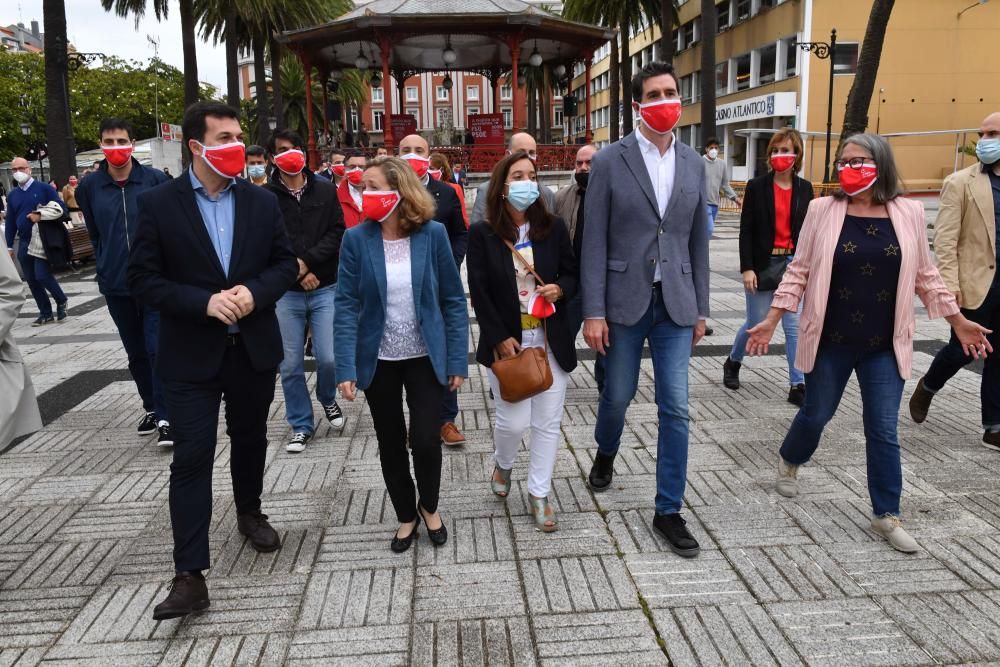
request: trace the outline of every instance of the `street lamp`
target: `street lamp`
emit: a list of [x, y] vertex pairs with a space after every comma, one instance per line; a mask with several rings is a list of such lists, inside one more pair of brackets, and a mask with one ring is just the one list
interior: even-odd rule
[[536, 39], [533, 50], [529, 57], [528, 62], [531, 66], [536, 67], [540, 66], [543, 62], [543, 57], [539, 52], [537, 48], [537, 41]]
[[829, 86], [827, 112], [827, 125], [824, 170], [824, 183], [830, 182], [831, 151], [833, 94], [836, 44], [836, 28], [831, 31], [830, 42], [796, 42], [796, 46], [800, 47], [802, 51], [814, 53], [821, 60], [830, 59]]
[[450, 76], [449, 72], [445, 77], [442, 82], [442, 86], [447, 90], [451, 90], [453, 86], [453, 82]]
[[31, 125], [26, 122], [22, 122], [20, 126], [21, 131], [26, 140], [30, 136], [31, 132]]
[[359, 70], [364, 70], [368, 68], [370, 63], [369, 59], [364, 55], [360, 42], [359, 43], [359, 50], [358, 55], [355, 61], [355, 67]]

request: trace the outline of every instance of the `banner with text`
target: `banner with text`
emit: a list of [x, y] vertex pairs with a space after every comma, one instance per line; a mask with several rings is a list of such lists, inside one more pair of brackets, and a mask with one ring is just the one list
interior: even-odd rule
[[391, 118], [391, 127], [394, 140], [398, 143], [403, 137], [417, 133], [417, 125], [415, 116], [411, 114], [393, 114]]
[[503, 114], [477, 114], [479, 115], [468, 115], [468, 125], [476, 145], [483, 145], [496, 144], [502, 145], [505, 139], [504, 134]]

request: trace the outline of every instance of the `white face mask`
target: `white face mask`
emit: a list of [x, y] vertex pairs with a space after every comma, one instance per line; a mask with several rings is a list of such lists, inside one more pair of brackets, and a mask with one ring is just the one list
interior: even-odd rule
[[711, 159], [715, 160], [718, 156], [718, 149], [714, 148], [712, 148], [707, 152], [707, 156]]
[[29, 180], [30, 176], [27, 172], [19, 171], [13, 173], [13, 177], [15, 181], [19, 184], [23, 184]]

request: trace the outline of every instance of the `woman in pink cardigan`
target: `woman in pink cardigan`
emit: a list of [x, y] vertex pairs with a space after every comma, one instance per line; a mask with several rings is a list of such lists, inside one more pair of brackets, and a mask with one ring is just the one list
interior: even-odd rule
[[747, 349], [750, 354], [765, 354], [777, 323], [786, 311], [795, 312], [803, 301], [795, 366], [806, 374], [806, 397], [781, 447], [776, 491], [789, 498], [799, 494], [798, 470], [816, 451], [824, 428], [835, 413], [852, 372], [857, 375], [862, 397], [869, 491], [875, 514], [870, 527], [899, 551], [915, 552], [918, 544], [903, 530], [899, 518], [902, 475], [897, 429], [898, 412], [904, 385], [911, 372], [915, 318], [912, 295], [916, 294], [925, 305], [931, 318], [946, 317], [968, 355], [978, 358], [992, 352], [985, 328], [966, 319], [937, 271], [929, 252], [922, 204], [903, 198], [890, 145], [878, 135], [862, 134], [846, 139], [836, 164], [842, 192], [812, 201], [802, 228], [796, 254], [774, 296], [767, 319], [751, 330]]

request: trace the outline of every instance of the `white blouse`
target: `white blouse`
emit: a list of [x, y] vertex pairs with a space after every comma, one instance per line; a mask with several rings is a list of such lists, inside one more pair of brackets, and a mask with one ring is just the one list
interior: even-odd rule
[[387, 312], [385, 325], [378, 356], [380, 360], [394, 361], [424, 357], [428, 353], [417, 318], [413, 292], [410, 246], [409, 237], [396, 240], [383, 240], [386, 274]]

